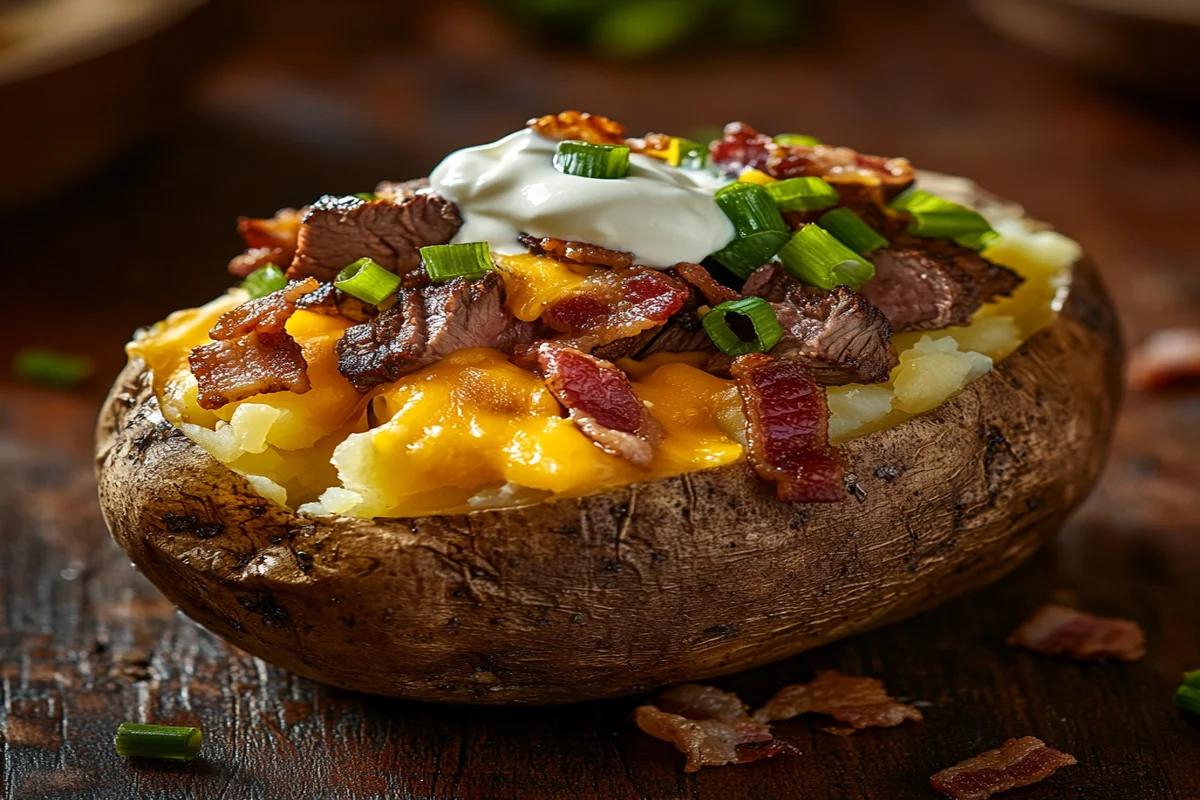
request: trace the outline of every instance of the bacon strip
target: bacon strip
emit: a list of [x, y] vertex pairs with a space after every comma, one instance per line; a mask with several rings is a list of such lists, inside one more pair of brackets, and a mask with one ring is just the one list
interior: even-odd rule
[[990, 750], [937, 773], [930, 778], [930, 784], [936, 790], [957, 800], [985, 800], [995, 794], [1040, 782], [1062, 767], [1077, 764], [1073, 756], [1049, 747], [1041, 740], [1029, 735], [1019, 739], [1010, 739], [997, 749]]
[[285, 271], [294, 256], [303, 209], [283, 208], [270, 218], [238, 217], [237, 229], [247, 247], [245, 251], [231, 260], [228, 269], [233, 275], [244, 278], [257, 269], [270, 263]]
[[539, 134], [553, 140], [578, 140], [598, 144], [624, 144], [625, 126], [605, 117], [575, 110], [567, 110], [557, 113], [527, 120], [527, 125]]
[[545, 377], [549, 390], [569, 412], [569, 416], [586, 436], [606, 452], [626, 459], [639, 466], [646, 466], [651, 462], [660, 433], [658, 425], [632, 390], [626, 375], [610, 363], [556, 342], [543, 342], [537, 349], [536, 358], [539, 371]]
[[691, 294], [687, 286], [657, 270], [637, 267], [628, 269], [599, 270], [588, 277], [578, 290], [550, 306], [542, 315], [542, 320], [555, 330], [568, 335], [570, 344], [588, 353], [598, 346], [629, 337], [663, 324], [680, 309]]
[[1007, 644], [1021, 646], [1047, 656], [1064, 656], [1081, 661], [1093, 661], [1114, 658], [1126, 661], [1140, 660], [1146, 653], [1144, 631], [1134, 622], [1122, 619], [1097, 617], [1070, 607], [1054, 604], [1045, 604], [1014, 631], [1007, 640]]
[[540, 238], [521, 233], [518, 237], [519, 242], [528, 248], [531, 254], [541, 256], [568, 263], [603, 266], [620, 269], [628, 268], [634, 265], [634, 254], [624, 251], [612, 250], [584, 242], [570, 241], [550, 237]]
[[889, 695], [881, 681], [875, 678], [848, 676], [832, 670], [821, 671], [810, 683], [785, 686], [754, 714], [754, 719], [765, 722], [789, 719], [804, 713], [818, 713], [828, 715], [857, 729], [896, 726], [907, 720], [922, 721], [924, 716], [916, 708], [899, 702]]
[[311, 388], [301, 347], [285, 330], [286, 322], [296, 310], [298, 300], [320, 286], [315, 279], [311, 278], [293, 283], [283, 289], [261, 298], [247, 302], [221, 315], [209, 333], [212, 343], [195, 347], [189, 355], [189, 366], [198, 383], [198, 401], [201, 407], [212, 410], [256, 395], [287, 391], [303, 394]]
[[674, 271], [684, 280], [699, 290], [709, 304], [714, 305], [729, 301], [735, 301], [742, 298], [740, 294], [715, 280], [709, 272], [701, 265], [689, 262], [681, 262], [673, 266]]
[[769, 726], [746, 715], [747, 708], [737, 696], [709, 686], [686, 684], [668, 689], [657, 698], [656, 705], [643, 705], [636, 710], [635, 719], [639, 728], [656, 738], [674, 743], [677, 749], [687, 756], [685, 771], [694, 772], [705, 766], [746, 763], [783, 754], [799, 755], [800, 751], [787, 743], [774, 739]]
[[787, 502], [834, 502], [845, 498], [842, 462], [828, 442], [828, 407], [824, 393], [804, 367], [793, 361], [778, 361], [760, 353], [738, 357], [730, 368], [740, 393], [746, 417], [750, 460], [760, 477], [776, 483], [779, 498]]

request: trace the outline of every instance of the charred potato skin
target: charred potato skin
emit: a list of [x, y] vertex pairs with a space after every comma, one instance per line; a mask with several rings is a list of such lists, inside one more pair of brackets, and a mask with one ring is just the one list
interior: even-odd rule
[[1052, 535], [1098, 479], [1120, 399], [1123, 352], [1113, 310], [1091, 263], [1077, 264], [1072, 287], [1056, 321], [945, 405], [894, 427], [846, 443], [848, 497], [841, 504], [786, 505], [745, 465], [717, 468], [591, 496], [511, 510], [405, 519], [320, 518], [297, 515], [266, 500], [163, 418], [142, 362], [130, 362], [118, 378], [99, 419], [97, 467], [102, 507], [113, 536], [145, 575], [195, 621], [256, 656], [311, 678], [348, 689], [421, 700], [486, 704], [548, 704], [607, 697], [744, 670], [916, 613], [1005, 575]]

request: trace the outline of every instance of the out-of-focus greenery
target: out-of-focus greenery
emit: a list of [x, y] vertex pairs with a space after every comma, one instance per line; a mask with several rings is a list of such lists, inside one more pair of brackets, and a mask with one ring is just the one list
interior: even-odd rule
[[607, 55], [629, 58], [651, 55], [695, 39], [717, 39], [723, 43], [741, 47], [753, 47], [794, 39], [807, 28], [803, 23], [813, 5], [807, 0], [495, 0], [495, 5], [519, 23], [531, 24], [585, 44]]

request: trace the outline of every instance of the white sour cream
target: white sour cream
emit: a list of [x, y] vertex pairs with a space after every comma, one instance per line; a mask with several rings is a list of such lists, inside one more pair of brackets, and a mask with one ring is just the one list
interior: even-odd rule
[[493, 252], [508, 255], [526, 252], [516, 239], [519, 233], [591, 243], [610, 249], [633, 252], [636, 263], [663, 269], [682, 261], [697, 262], [726, 245], [734, 236], [734, 228], [712, 197], [725, 181], [705, 171], [674, 168], [661, 159], [632, 153], [628, 177], [621, 179], [595, 179], [561, 174], [552, 163], [557, 144], [527, 128], [490, 144], [463, 149], [448, 155], [430, 175], [431, 190], [457, 203], [464, 221], [453, 243], [486, 241]]

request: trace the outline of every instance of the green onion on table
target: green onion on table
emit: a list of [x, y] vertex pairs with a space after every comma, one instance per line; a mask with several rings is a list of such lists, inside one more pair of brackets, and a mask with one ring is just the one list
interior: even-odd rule
[[202, 730], [197, 727], [180, 727], [123, 723], [119, 726], [115, 741], [115, 746], [118, 754], [127, 757], [148, 758], [183, 761], [193, 760], [199, 753], [203, 738]]
[[12, 363], [12, 371], [17, 378], [30, 383], [51, 388], [69, 388], [77, 385], [85, 380], [94, 372], [95, 366], [93, 360], [85, 356], [73, 355], [46, 348], [25, 348], [17, 353]]
[[1175, 706], [1200, 716], [1200, 669], [1185, 673], [1183, 683], [1177, 690], [1174, 697]]

